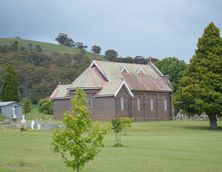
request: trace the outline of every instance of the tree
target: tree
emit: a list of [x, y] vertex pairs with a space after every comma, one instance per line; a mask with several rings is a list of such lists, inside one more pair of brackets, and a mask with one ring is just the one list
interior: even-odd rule
[[114, 50], [110, 49], [106, 51], [105, 54], [105, 58], [110, 61], [116, 61], [116, 60], [118, 56], [118, 53]]
[[81, 49], [85, 49], [89, 46], [84, 45], [82, 42], [78, 42], [75, 44], [76, 48]]
[[17, 76], [15, 71], [12, 65], [8, 65], [6, 70], [3, 76], [3, 80], [2, 95], [2, 100], [5, 101], [14, 101], [19, 102], [19, 94], [18, 85]]
[[53, 114], [53, 105], [52, 101], [48, 98], [43, 98], [45, 99], [41, 99], [39, 102], [39, 112], [41, 112], [47, 114]]
[[136, 56], [134, 59], [134, 63], [141, 64], [147, 64], [147, 63], [149, 59], [145, 58], [142, 56]]
[[92, 46], [92, 50], [91, 48], [92, 52], [93, 52], [97, 54], [100, 54], [101, 50], [101, 47], [96, 45]]
[[155, 64], [156, 66], [164, 75], [168, 75], [171, 82], [173, 86], [173, 90], [175, 93], [178, 89], [178, 85], [180, 78], [183, 76], [185, 69], [186, 71], [187, 65], [184, 60], [180, 60], [174, 57], [169, 57], [158, 61]]
[[201, 38], [199, 38], [196, 51], [190, 62], [190, 64], [184, 75], [180, 81], [180, 87], [178, 92], [175, 98], [175, 103], [176, 107], [182, 109], [187, 113], [191, 115], [196, 114], [206, 113], [209, 118], [210, 128], [217, 128], [217, 116], [221, 115], [222, 109], [222, 47], [222, 41], [219, 30], [213, 23], [210, 23], [205, 29], [203, 34]]
[[31, 104], [32, 106], [31, 100], [27, 99], [29, 98], [24, 98], [22, 102], [23, 106], [23, 113], [26, 114], [29, 112], [31, 112]]
[[72, 106], [72, 110], [66, 113], [65, 113], [63, 122], [64, 128], [59, 130], [55, 130], [53, 133], [53, 140], [52, 145], [55, 153], [60, 153], [63, 160], [67, 167], [71, 167], [74, 170], [80, 171], [80, 169], [84, 167], [85, 163], [91, 160], [93, 160], [96, 155], [101, 149], [103, 146], [103, 141], [104, 137], [107, 132], [107, 128], [102, 127], [97, 123], [92, 121], [89, 117], [87, 110], [86, 101], [86, 97], [84, 91], [77, 89], [76, 93], [75, 98], [71, 100]]
[[70, 47], [74, 47], [75, 45], [75, 43], [70, 37], [69, 38], [67, 34], [63, 33], [59, 33], [55, 40], [61, 45], [67, 46]]
[[68, 39], [68, 35], [64, 33], [59, 33], [55, 40], [61, 45], [64, 45], [67, 39]]
[[41, 52], [42, 50], [41, 46], [39, 45], [34, 46], [36, 47], [36, 51], [38, 52]]
[[[120, 147], [122, 146], [121, 141], [119, 137], [119, 133], [123, 131], [125, 129], [127, 128], [125, 127], [130, 127], [132, 122], [132, 119], [128, 118], [121, 118], [117, 116], [118, 117], [113, 118], [112, 121], [112, 129], [115, 133], [115, 137], [116, 141], [115, 145], [116, 147]], [[126, 132], [125, 133], [126, 135]]]

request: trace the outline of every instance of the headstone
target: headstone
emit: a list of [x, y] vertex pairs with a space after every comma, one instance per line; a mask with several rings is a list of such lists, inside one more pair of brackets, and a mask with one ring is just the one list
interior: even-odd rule
[[31, 123], [31, 129], [33, 130], [34, 129], [35, 121], [36, 120], [32, 120]]
[[21, 121], [22, 127], [26, 128], [26, 123], [25, 116], [23, 114], [22, 117]]

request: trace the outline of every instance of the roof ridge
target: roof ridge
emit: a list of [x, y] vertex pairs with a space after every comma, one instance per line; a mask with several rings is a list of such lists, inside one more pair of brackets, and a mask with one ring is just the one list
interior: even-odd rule
[[93, 60], [93, 61], [97, 62], [101, 62], [105, 63], [103, 62], [108, 63], [114, 63], [121, 64], [134, 65], [139, 65], [144, 66], [151, 65], [149, 63], [145, 64], [133, 63], [120, 62], [108, 61], [98, 60]]

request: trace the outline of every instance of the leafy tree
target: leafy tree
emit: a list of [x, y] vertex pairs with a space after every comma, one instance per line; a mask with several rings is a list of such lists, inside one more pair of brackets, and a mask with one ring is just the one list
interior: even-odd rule
[[18, 41], [14, 41], [14, 43], [10, 46], [12, 47], [10, 47], [12, 51], [17, 51], [18, 49]]
[[67, 39], [68, 39], [68, 35], [64, 33], [59, 33], [55, 40], [61, 45], [64, 45]]
[[85, 49], [89, 46], [84, 45], [82, 42], [78, 42], [75, 44], [76, 48], [81, 49]]
[[27, 99], [29, 98], [24, 98], [22, 102], [23, 106], [23, 113], [26, 114], [29, 112], [31, 112], [31, 106], [32, 104], [31, 100]]
[[118, 53], [114, 50], [110, 49], [106, 51], [105, 54], [106, 59], [112, 61], [116, 61], [118, 56]]
[[147, 63], [149, 59], [145, 58], [142, 56], [136, 56], [134, 59], [134, 63], [141, 64], [147, 64]]
[[[120, 147], [122, 146], [121, 141], [119, 137], [119, 133], [121, 132], [128, 127], [131, 127], [132, 121], [132, 119], [128, 118], [121, 118], [117, 116], [118, 117], [113, 118], [112, 121], [112, 129], [115, 133], [115, 137], [116, 141], [115, 146], [117, 147], [121, 146]], [[126, 130], [125, 133], [126, 135]]]
[[183, 75], [185, 70], [187, 67], [187, 65], [184, 60], [180, 60], [174, 57], [167, 57], [169, 58], [165, 58], [156, 62], [155, 64], [160, 71], [165, 75], [168, 75], [171, 82], [172, 83], [174, 92], [176, 92], [178, 89], [178, 84], [180, 79]]
[[3, 76], [3, 80], [2, 95], [2, 100], [5, 101], [15, 101], [19, 102], [19, 94], [18, 85], [17, 76], [15, 71], [12, 65], [8, 65], [6, 70]]
[[60, 130], [55, 130], [53, 133], [53, 142], [52, 142], [54, 153], [60, 153], [63, 160], [67, 167], [69, 167], [78, 172], [82, 169], [87, 161], [93, 160], [96, 155], [101, 149], [103, 146], [103, 141], [104, 137], [108, 130], [106, 128], [102, 127], [97, 123], [92, 121], [89, 117], [87, 110], [86, 101], [86, 97], [84, 91], [77, 89], [76, 93], [75, 98], [71, 100], [72, 106], [73, 107], [71, 111], [65, 113], [63, 122], [64, 128]]
[[199, 38], [196, 51], [190, 62], [190, 64], [184, 75], [180, 81], [180, 87], [175, 99], [175, 103], [176, 107], [181, 109], [191, 115], [196, 114], [206, 113], [209, 118], [210, 128], [217, 128], [217, 116], [221, 115], [222, 109], [222, 47], [222, 41], [219, 30], [213, 23], [210, 23], [205, 29], [203, 34], [201, 38]]
[[91, 48], [92, 52], [93, 52], [97, 54], [100, 54], [101, 50], [101, 47], [96, 45], [92, 46], [92, 50]]
[[128, 118], [127, 117], [123, 118], [120, 118], [122, 122], [124, 133], [124, 135], [127, 135], [127, 130], [125, 130], [129, 127], [132, 127], [132, 118]]
[[41, 112], [47, 114], [53, 114], [53, 105], [52, 101], [48, 98], [43, 98], [45, 99], [41, 99], [39, 102], [39, 112]]
[[42, 50], [41, 46], [39, 45], [34, 46], [36, 47], [36, 51], [38, 52], [41, 52]]
[[74, 41], [69, 37], [68, 36], [67, 34], [63, 33], [59, 33], [55, 40], [61, 45], [67, 46], [70, 47], [74, 47], [75, 45]]

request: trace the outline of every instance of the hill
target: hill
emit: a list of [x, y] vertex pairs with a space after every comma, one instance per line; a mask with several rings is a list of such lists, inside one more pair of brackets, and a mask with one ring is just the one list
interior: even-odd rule
[[19, 90], [22, 98], [27, 97], [31, 99], [35, 103], [41, 98], [49, 96], [55, 88], [58, 83], [65, 84], [69, 84], [82, 72], [88, 67], [92, 60], [96, 59], [105, 60], [103, 56], [75, 48], [72, 48], [54, 44], [34, 41], [17, 38], [0, 38], [0, 89], [2, 86], [2, 77], [7, 65], [11, 63], [14, 67], [18, 76], [19, 86]]
[[[0, 38], [0, 46], [5, 47], [3, 46], [7, 46], [9, 47], [17, 41], [18, 43], [18, 51], [31, 51], [29, 50], [35, 51], [36, 47], [37, 46], [39, 45], [41, 49], [41, 54], [48, 55], [50, 56], [58, 53], [59, 54], [69, 54], [73, 55], [78, 54], [81, 52], [81, 49], [68, 47], [66, 46], [50, 43], [36, 41], [23, 39], [19, 38]], [[104, 57], [101, 55], [96, 54], [91, 52], [86, 51], [86, 56], [93, 60], [96, 59], [100, 60], [104, 60]], [[24, 47], [24, 50], [20, 50], [23, 49]]]

